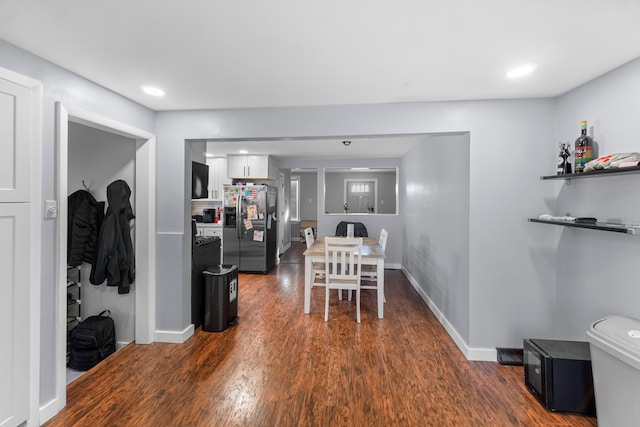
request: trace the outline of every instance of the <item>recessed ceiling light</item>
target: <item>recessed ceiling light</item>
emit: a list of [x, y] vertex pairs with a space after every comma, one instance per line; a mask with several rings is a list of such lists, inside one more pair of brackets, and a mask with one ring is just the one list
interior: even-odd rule
[[243, 154], [248, 154], [248, 150], [244, 149], [242, 149], [238, 151], [240, 152], [238, 153]]
[[156, 87], [150, 86], [142, 86], [142, 90], [147, 94], [152, 96], [161, 97], [165, 95], [165, 91], [161, 89]]
[[531, 73], [535, 70], [536, 66], [535, 64], [529, 64], [522, 66], [512, 69], [505, 75], [509, 78], [515, 78], [522, 77]]

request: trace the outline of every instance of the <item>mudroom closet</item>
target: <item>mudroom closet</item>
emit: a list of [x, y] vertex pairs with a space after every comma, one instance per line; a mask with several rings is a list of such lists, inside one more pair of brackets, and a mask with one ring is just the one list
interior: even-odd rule
[[[100, 247], [108, 238], [106, 231], [109, 225], [118, 225], [117, 220], [105, 216], [109, 207], [114, 211], [114, 205], [130, 203], [132, 215], [136, 215], [136, 140], [113, 133], [69, 121], [68, 130], [67, 199], [59, 202], [68, 204], [68, 234], [67, 269], [68, 279], [67, 301], [68, 351], [72, 328], [87, 317], [97, 315], [108, 309], [115, 324], [117, 347], [121, 347], [135, 340], [135, 307], [136, 281], [119, 286], [108, 286], [106, 280], [99, 284], [93, 284], [92, 265], [97, 282], [100, 276], [96, 271], [100, 271]], [[74, 227], [72, 223], [77, 215], [83, 222], [86, 216], [97, 219], [97, 233], [93, 236], [94, 227], [80, 226]], [[128, 224], [131, 243], [135, 248], [135, 230], [137, 218], [124, 221]], [[82, 372], [67, 368], [67, 383], [78, 377]], [[100, 223], [103, 227], [103, 243], [100, 239]], [[82, 248], [77, 247], [77, 240], [82, 240]], [[84, 235], [88, 229], [92, 229], [91, 236]], [[129, 251], [134, 262], [134, 251]], [[109, 187], [111, 198], [106, 194]], [[134, 275], [135, 268], [129, 275]], [[88, 215], [89, 208], [93, 212]]]

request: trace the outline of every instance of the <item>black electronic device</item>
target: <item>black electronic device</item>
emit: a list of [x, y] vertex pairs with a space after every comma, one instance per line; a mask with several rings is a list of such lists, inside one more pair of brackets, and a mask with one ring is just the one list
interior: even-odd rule
[[213, 223], [216, 216], [216, 210], [214, 209], [204, 209], [203, 212], [203, 222], [206, 223]]
[[209, 166], [205, 164], [200, 163], [193, 161], [192, 164], [192, 199], [200, 199], [209, 197], [208, 196]]
[[524, 372], [525, 385], [529, 390], [547, 410], [553, 411], [582, 413], [589, 415], [595, 415], [595, 401], [589, 344], [587, 342], [540, 339], [525, 339], [523, 352]]

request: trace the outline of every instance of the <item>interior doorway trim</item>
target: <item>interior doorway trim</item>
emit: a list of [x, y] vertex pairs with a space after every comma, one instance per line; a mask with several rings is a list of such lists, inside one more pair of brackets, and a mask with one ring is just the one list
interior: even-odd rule
[[56, 391], [58, 403], [56, 413], [66, 405], [66, 277], [67, 236], [68, 156], [68, 121], [105, 131], [136, 140], [135, 177], [136, 192], [135, 205], [136, 218], [135, 235], [136, 276], [135, 285], [135, 341], [139, 344], [152, 343], [155, 326], [155, 273], [156, 269], [155, 212], [156, 138], [153, 134], [91, 112], [56, 102], [56, 137], [57, 147], [56, 154], [57, 180], [56, 197], [58, 201], [58, 212], [56, 242], [57, 324], [56, 331]]

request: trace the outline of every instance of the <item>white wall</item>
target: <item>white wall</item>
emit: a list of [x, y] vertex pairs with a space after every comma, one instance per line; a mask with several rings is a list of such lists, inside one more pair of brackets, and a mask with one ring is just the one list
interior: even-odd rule
[[[55, 102], [60, 101], [67, 105], [83, 109], [150, 132], [154, 130], [154, 116], [153, 112], [129, 100], [85, 79], [1, 40], [0, 41], [0, 66], [43, 82], [42, 141], [42, 168], [41, 172], [42, 192], [42, 199], [56, 200], [55, 183]], [[55, 243], [56, 221], [42, 219], [42, 277], [40, 314], [41, 318], [40, 329], [40, 402], [43, 407], [56, 398], [55, 381], [56, 368], [54, 362], [56, 330], [56, 292]]]
[[318, 171], [312, 172], [292, 172], [291, 175], [300, 176], [299, 191], [299, 211], [300, 209], [299, 215], [301, 220], [317, 220], [318, 206], [321, 202], [319, 199], [319, 195], [317, 192], [317, 181]]
[[[127, 182], [132, 192], [130, 203], [135, 208], [135, 166], [136, 144], [135, 140], [74, 123], [69, 123], [68, 136], [68, 182], [69, 194], [84, 188], [82, 182], [83, 180], [96, 200], [105, 202], [105, 210], [108, 206], [106, 192], [107, 186], [115, 180], [121, 179]], [[118, 289], [104, 284], [97, 286], [89, 282], [91, 264], [83, 263], [82, 270], [81, 319], [98, 314], [105, 309], [109, 309], [116, 328], [116, 338], [119, 343], [133, 342], [135, 336], [135, 281], [131, 286], [130, 294], [118, 294]], [[135, 219], [130, 226], [135, 227]]]
[[[637, 284], [637, 272], [640, 259], [640, 242], [637, 236], [558, 227], [559, 243], [557, 253], [557, 278], [556, 337], [584, 339], [584, 334], [593, 322], [609, 315], [622, 315], [640, 319], [640, 288]], [[579, 134], [580, 120], [587, 120], [589, 133], [599, 145], [600, 155], [627, 152], [640, 152], [640, 138], [637, 133], [640, 120], [640, 60], [636, 60], [578, 88], [558, 99], [557, 140], [573, 142]], [[558, 214], [570, 213], [577, 216], [593, 216], [601, 220], [640, 224], [640, 175], [623, 176], [572, 180], [570, 184], [563, 181], [546, 183], [557, 191]]]
[[428, 143], [420, 144], [403, 157], [400, 169], [401, 209], [403, 222], [406, 226], [402, 236], [398, 236], [404, 246], [402, 264], [415, 283], [444, 316], [465, 342], [469, 341], [469, 147], [469, 134], [449, 136], [437, 136], [429, 138]]

